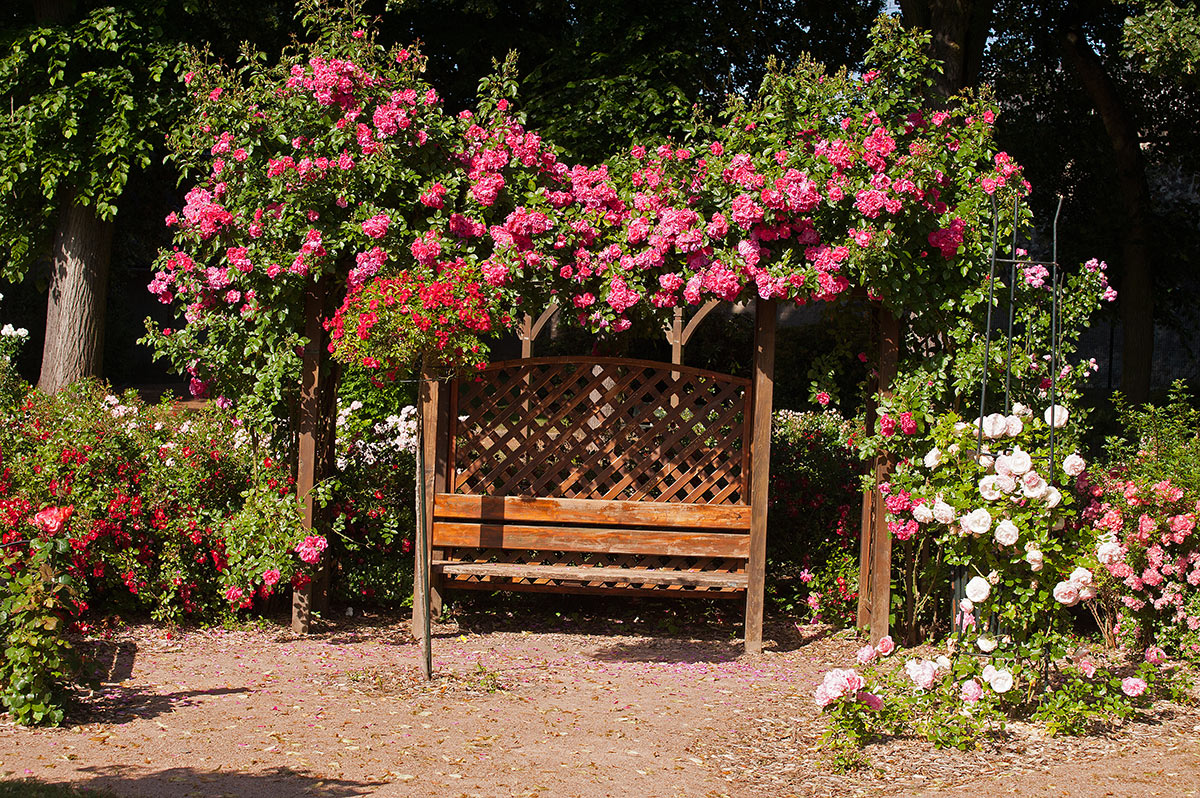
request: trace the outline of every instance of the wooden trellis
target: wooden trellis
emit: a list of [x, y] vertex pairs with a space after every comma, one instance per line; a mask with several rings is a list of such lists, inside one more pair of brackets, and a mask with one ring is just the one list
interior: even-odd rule
[[426, 529], [432, 567], [430, 607], [418, 589], [414, 621], [439, 608], [442, 589], [453, 588], [659, 595], [731, 596], [746, 599], [746, 648], [760, 650], [774, 350], [775, 302], [761, 301], [757, 316], [753, 378], [745, 379], [681, 366], [678, 354], [697, 321], [684, 328], [679, 318], [671, 331], [677, 354], [672, 364], [613, 358], [532, 358], [500, 363], [448, 384], [430, 383], [423, 393], [426, 445]]

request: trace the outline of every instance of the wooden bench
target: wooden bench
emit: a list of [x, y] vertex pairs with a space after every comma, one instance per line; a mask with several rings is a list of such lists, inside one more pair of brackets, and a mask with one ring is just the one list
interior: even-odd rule
[[432, 530], [433, 568], [443, 587], [477, 589], [544, 590], [584, 593], [619, 591], [646, 595], [668, 591], [678, 595], [742, 596], [748, 585], [746, 567], [750, 554], [750, 508], [745, 505], [724, 506], [659, 502], [442, 494], [435, 496]]

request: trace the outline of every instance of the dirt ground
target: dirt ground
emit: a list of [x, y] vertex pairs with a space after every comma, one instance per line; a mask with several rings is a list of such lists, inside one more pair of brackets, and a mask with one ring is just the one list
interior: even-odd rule
[[767, 648], [760, 656], [742, 654], [735, 614], [695, 609], [691, 603], [623, 603], [619, 615], [585, 601], [563, 598], [560, 611], [544, 603], [461, 611], [454, 621], [435, 627], [433, 682], [420, 679], [418, 653], [402, 616], [339, 617], [302, 639], [278, 625], [179, 632], [152, 626], [128, 626], [97, 647], [105, 687], [89, 697], [75, 725], [50, 731], [0, 725], [0, 775], [104, 787], [128, 796], [579, 796], [709, 797], [1026, 795], [1031, 796], [1200, 796], [1200, 709], [1158, 705], [1150, 716], [1110, 733], [1079, 739], [1046, 738], [1033, 727], [1017, 724], [1006, 741], [985, 752], [938, 751], [918, 741], [898, 739], [869, 748], [872, 769], [841, 777], [824, 769], [818, 744], [822, 719], [810, 696], [826, 670], [851, 664], [856, 643], [850, 636], [778, 622], [766, 628]]

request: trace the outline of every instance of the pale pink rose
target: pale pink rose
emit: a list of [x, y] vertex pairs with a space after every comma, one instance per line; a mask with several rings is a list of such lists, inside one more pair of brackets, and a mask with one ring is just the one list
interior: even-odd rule
[[960, 696], [962, 701], [969, 704], [973, 704], [979, 701], [983, 695], [983, 690], [979, 682], [974, 679], [963, 681], [961, 688]]
[[983, 434], [985, 438], [992, 439], [998, 439], [1005, 436], [1007, 429], [1007, 422], [1006, 418], [1003, 414], [993, 413], [983, 418], [982, 422], [983, 426]]
[[1055, 600], [1067, 606], [1074, 606], [1080, 601], [1079, 588], [1075, 583], [1068, 581], [1064, 581], [1058, 583], [1053, 590], [1053, 596]]
[[1086, 461], [1077, 453], [1073, 453], [1065, 458], [1063, 464], [1063, 470], [1068, 476], [1075, 477], [1079, 476], [1086, 468]]
[[882, 709], [883, 705], [883, 701], [881, 697], [872, 693], [864, 691], [859, 691], [856, 696], [857, 700], [867, 705], [868, 709], [872, 711], [878, 711]]
[[1093, 574], [1087, 569], [1082, 567], [1078, 567], [1073, 570], [1068, 579], [1077, 585], [1081, 588], [1092, 585], [1093, 581]]
[[978, 508], [963, 516], [961, 523], [964, 529], [969, 533], [978, 537], [986, 533], [991, 528], [992, 518], [986, 509]]
[[1044, 415], [1044, 419], [1047, 424], [1052, 426], [1057, 429], [1062, 427], [1067, 423], [1069, 416], [1069, 411], [1064, 407], [1059, 405], [1055, 405], [1046, 409]]
[[909, 660], [905, 665], [906, 672], [912, 681], [920, 688], [924, 690], [931, 689], [936, 677], [936, 666], [932, 661], [924, 660]]
[[1035, 471], [1027, 471], [1021, 478], [1021, 482], [1022, 492], [1025, 497], [1032, 499], [1037, 499], [1042, 497], [1046, 493], [1048, 486], [1045, 480]]
[[966, 597], [976, 604], [986, 601], [990, 594], [991, 586], [987, 579], [980, 576], [974, 576], [967, 584], [965, 590]]
[[1090, 586], [1080, 588], [1079, 595], [1080, 601], [1089, 601], [1095, 598], [1098, 594], [1096, 588]]
[[1082, 673], [1088, 678], [1093, 678], [1096, 672], [1096, 666], [1091, 660], [1084, 658], [1079, 663], [1079, 667]]
[[875, 648], [869, 644], [859, 649], [857, 653], [857, 661], [862, 665], [867, 665], [871, 663], [877, 658], [878, 654]]
[[1032, 467], [1032, 458], [1028, 453], [1016, 447], [1009, 457], [1011, 470], [1014, 475], [1019, 476], [1028, 472]]
[[1113, 565], [1122, 561], [1124, 557], [1124, 553], [1121, 545], [1114, 540], [1110, 540], [1100, 544], [1097, 549], [1097, 557], [1101, 564], [1107, 565]]
[[987, 475], [980, 479], [978, 483], [978, 487], [981, 497], [987, 501], [994, 501], [998, 499], [1003, 495], [997, 486], [997, 475]]
[[923, 457], [923, 463], [926, 468], [931, 470], [935, 468], [943, 462], [942, 452], [936, 446]]
[[933, 516], [935, 521], [942, 524], [949, 524], [955, 521], [956, 515], [954, 508], [948, 504], [938, 499], [933, 506]]
[[1010, 474], [997, 474], [996, 484], [997, 488], [1005, 494], [1010, 494], [1017, 488], [1017, 482], [1014, 476]]
[[1122, 692], [1129, 697], [1137, 697], [1142, 695], [1147, 689], [1147, 684], [1143, 679], [1135, 677], [1127, 677], [1121, 681]]
[[1062, 495], [1060, 491], [1055, 486], [1048, 486], [1042, 498], [1048, 508], [1052, 509], [1056, 507], [1061, 503]]
[[1012, 476], [1013, 473], [1012, 468], [1011, 457], [1007, 454], [1002, 454], [995, 458], [994, 467], [996, 474], [1001, 475]]
[[1147, 648], [1144, 654], [1145, 661], [1154, 665], [1160, 665], [1166, 661], [1166, 652], [1160, 647], [1156, 646], [1152, 646]]
[[893, 638], [889, 635], [881, 638], [876, 645], [877, 652], [882, 656], [889, 656], [895, 649], [895, 644]]
[[836, 700], [838, 696], [834, 695], [823, 683], [817, 687], [814, 693], [814, 700], [817, 705], [823, 709]]
[[1025, 555], [1025, 559], [1033, 571], [1038, 572], [1044, 567], [1044, 554], [1038, 549], [1034, 548], [1028, 550]]
[[930, 523], [934, 519], [932, 508], [923, 502], [913, 507], [913, 516], [915, 520], [922, 524]]
[[1033, 409], [1018, 402], [1013, 404], [1013, 414], [1023, 419], [1031, 418], [1033, 414]]
[[994, 532], [994, 536], [997, 543], [1003, 546], [1011, 546], [1017, 543], [1019, 536], [1019, 531], [1015, 524], [1010, 520], [1004, 519], [997, 524]]
[[1009, 437], [1015, 437], [1021, 434], [1023, 430], [1023, 421], [1018, 415], [1011, 415], [1006, 418], [1006, 435]]

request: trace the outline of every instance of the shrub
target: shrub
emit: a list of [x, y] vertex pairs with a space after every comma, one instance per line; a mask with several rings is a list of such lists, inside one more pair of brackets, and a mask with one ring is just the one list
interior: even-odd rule
[[1108, 439], [1106, 466], [1091, 469], [1079, 479], [1077, 489], [1086, 505], [1082, 516], [1097, 535], [1096, 556], [1108, 575], [1101, 585], [1101, 603], [1098, 618], [1111, 641], [1120, 635], [1130, 647], [1140, 649], [1154, 643], [1179, 656], [1200, 656], [1200, 537], [1195, 531], [1200, 502], [1200, 412], [1191, 406], [1181, 383], [1176, 384], [1165, 407], [1130, 407], [1118, 398], [1117, 405], [1126, 436]]
[[846, 421], [833, 411], [813, 412], [778, 411], [773, 426], [771, 482], [768, 521], [768, 556], [772, 595], [789, 611], [811, 612], [811, 619], [842, 625], [852, 624], [856, 607], [858, 571], [857, 559], [860, 494], [858, 480], [863, 468], [852, 451], [844, 443], [847, 432]]

